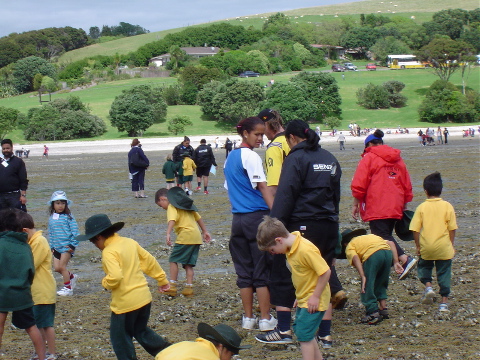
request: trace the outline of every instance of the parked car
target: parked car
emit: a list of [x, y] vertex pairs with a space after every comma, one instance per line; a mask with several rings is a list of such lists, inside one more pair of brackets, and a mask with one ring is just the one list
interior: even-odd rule
[[343, 65], [339, 64], [333, 64], [332, 67], [332, 71], [335, 72], [343, 72], [345, 71], [345, 67]]
[[344, 66], [346, 70], [350, 70], [355, 71], [357, 70], [357, 66], [352, 63], [348, 62], [346, 63], [344, 63], [343, 66]]
[[372, 63], [368, 63], [366, 66], [366, 70], [371, 71], [375, 71], [376, 69], [376, 64]]
[[239, 77], [243, 78], [254, 77], [259, 77], [260, 74], [253, 71], [245, 71], [240, 74], [239, 73]]

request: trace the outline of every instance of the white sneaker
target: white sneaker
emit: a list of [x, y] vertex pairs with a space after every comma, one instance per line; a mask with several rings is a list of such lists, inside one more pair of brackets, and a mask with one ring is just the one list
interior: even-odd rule
[[242, 328], [248, 330], [253, 330], [256, 328], [257, 320], [254, 316], [254, 318], [250, 318], [243, 316], [242, 319]]
[[263, 319], [259, 320], [259, 330], [263, 332], [271, 331], [275, 329], [277, 325], [278, 321], [271, 315], [270, 314], [270, 319]]
[[62, 296], [72, 296], [73, 294], [73, 290], [64, 286], [61, 290], [57, 291], [57, 295]]
[[429, 305], [433, 304], [435, 297], [435, 293], [431, 287], [427, 287], [425, 290], [423, 295], [421, 299], [422, 304], [426, 304]]
[[77, 281], [79, 277], [77, 274], [73, 274], [73, 276], [70, 280], [70, 285], [72, 290], [76, 287]]

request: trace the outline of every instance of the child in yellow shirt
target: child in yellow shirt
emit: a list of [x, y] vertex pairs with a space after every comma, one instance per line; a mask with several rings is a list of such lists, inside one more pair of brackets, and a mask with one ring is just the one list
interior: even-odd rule
[[360, 322], [371, 325], [374, 325], [389, 317], [386, 304], [388, 284], [392, 259], [396, 271], [399, 275], [403, 272], [403, 268], [399, 262], [395, 244], [376, 235], [371, 234], [354, 237], [348, 244], [345, 251], [349, 263], [356, 268], [361, 278], [361, 300], [366, 310], [366, 315]]
[[182, 156], [184, 157], [183, 162], [183, 181], [185, 188], [185, 193], [188, 195], [192, 195], [193, 191], [190, 189], [192, 189], [192, 185], [193, 175], [196, 168], [196, 165], [194, 161], [190, 156], [192, 156], [188, 153], [184, 153]]
[[296, 317], [293, 328], [301, 347], [302, 356], [304, 360], [322, 360], [322, 354], [316, 341], [315, 336], [325, 312], [329, 306], [331, 294], [328, 282], [331, 270], [315, 245], [301, 236], [299, 232], [290, 233], [278, 219], [265, 216], [257, 231], [257, 241], [259, 249], [274, 254], [285, 254], [291, 271], [292, 281], [295, 288], [296, 302]]
[[[179, 268], [178, 263], [182, 264], [186, 273], [186, 284], [182, 292], [183, 296], [193, 296], [193, 286], [194, 270], [198, 257], [200, 246], [203, 242], [210, 243], [211, 237], [199, 213], [191, 198], [179, 187], [174, 187], [168, 190], [164, 188], [158, 190], [155, 195], [155, 203], [167, 211], [167, 218], [168, 224], [167, 229], [166, 242], [168, 246], [172, 246], [171, 235], [171, 231], [174, 230], [177, 236], [175, 243], [169, 258], [170, 266], [170, 289], [167, 294], [173, 296], [177, 296], [177, 285]], [[202, 235], [199, 230], [199, 226], [202, 231]]]

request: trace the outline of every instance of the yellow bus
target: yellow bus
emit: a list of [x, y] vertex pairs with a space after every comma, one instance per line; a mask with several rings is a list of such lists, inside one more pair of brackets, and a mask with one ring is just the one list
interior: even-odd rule
[[428, 67], [428, 64], [423, 63], [419, 61], [414, 55], [387, 55], [387, 66], [391, 69], [400, 69], [419, 68], [423, 68]]

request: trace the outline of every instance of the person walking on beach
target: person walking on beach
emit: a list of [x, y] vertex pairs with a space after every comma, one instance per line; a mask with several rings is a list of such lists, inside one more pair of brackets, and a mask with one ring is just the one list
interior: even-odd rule
[[128, 163], [130, 176], [132, 181], [131, 185], [135, 198], [145, 198], [147, 197], [144, 192], [144, 186], [145, 173], [149, 165], [149, 160], [145, 155], [141, 147], [140, 141], [137, 138], [132, 141], [130, 150], [128, 154]]
[[24, 161], [13, 154], [13, 142], [9, 139], [3, 139], [1, 142], [2, 152], [0, 159], [0, 209], [7, 208], [17, 208], [26, 211], [26, 204], [27, 202], [26, 193], [28, 186], [27, 172]]

